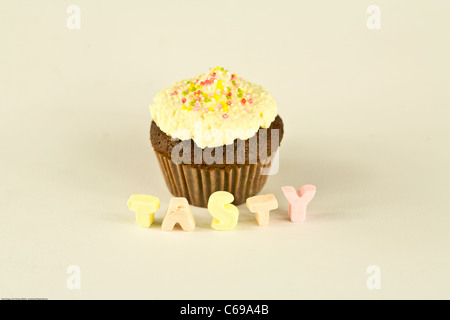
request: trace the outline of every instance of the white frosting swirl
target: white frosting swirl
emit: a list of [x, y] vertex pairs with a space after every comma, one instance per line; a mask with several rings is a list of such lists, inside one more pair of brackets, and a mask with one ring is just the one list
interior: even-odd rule
[[222, 68], [217, 67], [209, 70], [207, 74], [187, 80], [176, 82], [156, 95], [150, 109], [152, 117], [160, 129], [170, 137], [182, 140], [193, 139], [199, 148], [214, 147], [230, 144], [236, 139], [246, 140], [250, 138], [261, 128], [268, 128], [277, 115], [277, 106], [271, 95], [262, 87], [231, 74]]

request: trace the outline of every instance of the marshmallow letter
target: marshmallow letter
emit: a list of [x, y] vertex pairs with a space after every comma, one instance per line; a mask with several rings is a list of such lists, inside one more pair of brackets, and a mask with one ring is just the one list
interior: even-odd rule
[[282, 187], [282, 190], [289, 203], [289, 216], [291, 221], [294, 222], [304, 221], [306, 214], [306, 210], [308, 203], [312, 200], [314, 196], [317, 188], [313, 185], [303, 185], [297, 192], [294, 187], [290, 186], [286, 186]]
[[173, 197], [170, 201], [169, 206], [163, 220], [162, 225], [162, 231], [171, 231], [177, 222], [181, 226], [184, 231], [193, 231], [196, 225], [194, 217], [190, 209], [189, 204], [186, 198], [182, 197]]
[[149, 228], [154, 221], [154, 215], [155, 211], [159, 209], [160, 205], [159, 198], [149, 195], [138, 194], [140, 195], [131, 195], [128, 201], [128, 208], [136, 213], [136, 220], [138, 224], [142, 227]]
[[217, 191], [212, 194], [209, 198], [208, 203], [208, 209], [213, 218], [211, 226], [214, 229], [220, 231], [225, 231], [232, 230], [236, 225], [238, 221], [239, 211], [237, 207], [231, 204], [234, 200], [234, 196], [230, 193], [225, 191]]
[[267, 195], [262, 195], [251, 197], [246, 200], [246, 204], [249, 209], [252, 213], [255, 213], [255, 217], [259, 226], [267, 226], [269, 223], [269, 214], [270, 210], [278, 209], [278, 204], [277, 200], [273, 194], [265, 194]]

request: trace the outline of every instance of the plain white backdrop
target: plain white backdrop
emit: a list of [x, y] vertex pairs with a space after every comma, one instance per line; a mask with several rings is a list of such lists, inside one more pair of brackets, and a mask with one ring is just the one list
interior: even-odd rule
[[[101, 299], [264, 299], [337, 298], [341, 299], [450, 298], [449, 271], [450, 264], [449, 145], [450, 25], [450, 3], [446, 1], [195, 1], [8, 1], [0, 3], [0, 298]], [[274, 193], [281, 207], [272, 213], [270, 227], [258, 227], [252, 214], [241, 205], [239, 224], [233, 232], [216, 232], [210, 228], [211, 218], [206, 209], [192, 208], [198, 226], [193, 233], [160, 231], [161, 221], [170, 197], [149, 142], [150, 104], [155, 94], [173, 82], [200, 74], [219, 64], [243, 77], [266, 87], [276, 100], [285, 125], [285, 136], [280, 149], [280, 171], [270, 178], [262, 193]], [[281, 186], [317, 185], [316, 197], [310, 202], [306, 223], [290, 223]], [[139, 228], [125, 202], [133, 192], [159, 196], [162, 205], [150, 230]], [[381, 30], [368, 30], [366, 9], [375, 3], [381, 9]], [[67, 29], [68, 5], [78, 5], [81, 11], [80, 29]], [[374, 269], [369, 266], [379, 267], [381, 289], [369, 289], [366, 284]], [[68, 286], [69, 270], [80, 270], [80, 288]]]

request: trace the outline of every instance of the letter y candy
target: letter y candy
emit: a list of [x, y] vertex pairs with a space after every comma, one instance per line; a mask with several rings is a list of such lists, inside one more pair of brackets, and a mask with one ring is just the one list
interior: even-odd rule
[[298, 190], [291, 186], [283, 186], [282, 190], [285, 196], [289, 203], [289, 217], [292, 222], [297, 222], [304, 221], [306, 216], [306, 209], [308, 204], [314, 197], [317, 188], [313, 185], [304, 185]]

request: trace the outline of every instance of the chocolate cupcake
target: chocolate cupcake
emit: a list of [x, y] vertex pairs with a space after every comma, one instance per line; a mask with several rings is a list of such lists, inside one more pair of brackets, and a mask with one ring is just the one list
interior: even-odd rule
[[266, 182], [270, 165], [283, 137], [283, 123], [281, 117], [277, 115], [277, 107], [275, 101], [265, 89], [228, 72], [222, 68], [217, 67], [211, 69], [205, 74], [195, 78], [174, 83], [155, 97], [150, 109], [153, 118], [150, 131], [150, 139], [169, 190], [174, 196], [187, 198], [190, 204], [202, 207], [207, 206], [209, 196], [216, 191], [228, 191], [234, 195], [234, 205], [244, 204], [248, 197], [256, 195], [263, 187]]

